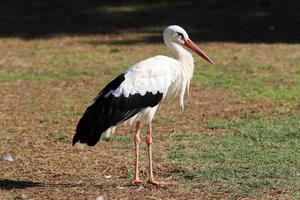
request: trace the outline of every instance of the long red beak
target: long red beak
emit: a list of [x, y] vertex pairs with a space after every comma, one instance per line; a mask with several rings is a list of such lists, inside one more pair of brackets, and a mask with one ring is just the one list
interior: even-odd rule
[[204, 59], [212, 64], [214, 64], [214, 62], [207, 56], [209, 55], [205, 55], [207, 54], [199, 48], [192, 40], [188, 39], [187, 39], [184, 44], [186, 46], [192, 50]]

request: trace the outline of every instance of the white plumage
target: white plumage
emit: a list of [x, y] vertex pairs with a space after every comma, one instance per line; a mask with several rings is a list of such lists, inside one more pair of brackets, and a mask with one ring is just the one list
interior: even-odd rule
[[[159, 92], [163, 94], [162, 100], [168, 99], [172, 99], [180, 94], [181, 94], [182, 98], [187, 88], [185, 83], [184, 85], [183, 83], [185, 79], [184, 74], [185, 71], [184, 68], [179, 61], [169, 57], [158, 55], [159, 56], [152, 57], [136, 64], [130, 68], [125, 72], [125, 79], [117, 89], [109, 91], [105, 96], [113, 95], [116, 97], [123, 95], [127, 97], [130, 95], [139, 94], [143, 97], [148, 91], [155, 95]], [[148, 107], [143, 109], [137, 114], [124, 122], [126, 124], [132, 125], [138, 121], [149, 123], [151, 122], [155, 113], [157, 109], [157, 106], [153, 107]], [[113, 127], [105, 132], [105, 134], [107, 137], [114, 132]], [[183, 109], [183, 97], [181, 100], [180, 104]], [[185, 80], [189, 83], [191, 76]]]
[[132, 183], [137, 184], [141, 182], [138, 175], [138, 152], [140, 141], [140, 123], [147, 123], [147, 142], [149, 150], [149, 183], [157, 185], [161, 183], [154, 181], [152, 170], [152, 153], [151, 149], [152, 139], [152, 130], [151, 123], [160, 102], [164, 100], [173, 99], [179, 96], [180, 107], [184, 110], [184, 98], [185, 94], [189, 89], [190, 82], [192, 78], [194, 70], [194, 61], [192, 56], [183, 46], [188, 47], [210, 63], [213, 63], [207, 55], [189, 39], [188, 34], [179, 26], [174, 25], [166, 28], [163, 34], [165, 44], [174, 54], [175, 58], [160, 55], [141, 61], [134, 65], [107, 85], [99, 94], [95, 101], [86, 111], [77, 126], [76, 133], [73, 139], [73, 145], [78, 141], [92, 146], [96, 144], [100, 138], [103, 132], [107, 137], [114, 132], [119, 123], [124, 122], [131, 125], [136, 124], [135, 138], [136, 156], [135, 178]]

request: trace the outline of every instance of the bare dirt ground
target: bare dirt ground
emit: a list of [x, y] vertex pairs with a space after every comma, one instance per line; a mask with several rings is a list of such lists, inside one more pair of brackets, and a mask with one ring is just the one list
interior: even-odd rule
[[[130, 149], [114, 151], [114, 142], [101, 141], [94, 149], [81, 145], [71, 146], [71, 139], [79, 116], [57, 116], [55, 124], [44, 124], [41, 118], [48, 113], [57, 110], [70, 109], [70, 106], [57, 102], [59, 91], [72, 92], [76, 93], [78, 82], [74, 84], [50, 82], [45, 84], [34, 81], [25, 81], [2, 85], [1, 123], [5, 125], [13, 136], [1, 137], [3, 147], [1, 154], [8, 152], [15, 156], [15, 161], [11, 163], [1, 163], [1, 173], [4, 178], [1, 182], [1, 195], [9, 197], [14, 196], [24, 196], [31, 199], [93, 199], [98, 195], [103, 195], [109, 199], [193, 199], [210, 197], [210, 194], [197, 190], [189, 190], [176, 179], [176, 166], [168, 164], [159, 156], [167, 150], [168, 144], [164, 141], [155, 140], [154, 148], [155, 160], [155, 176], [171, 183], [167, 188], [158, 188], [145, 184], [145, 190], [137, 192], [138, 187], [129, 185], [130, 180], [123, 176], [133, 168], [133, 142], [125, 142], [130, 145]], [[154, 124], [155, 137], [164, 134], [169, 135], [184, 132], [200, 132], [211, 135], [218, 134], [207, 129], [203, 126], [205, 120], [213, 118], [229, 118], [243, 116], [255, 112], [263, 111], [270, 112], [272, 107], [269, 103], [241, 100], [235, 100], [233, 96], [221, 90], [214, 90], [205, 88], [199, 85], [193, 85], [191, 96], [187, 102], [185, 111], [181, 112], [177, 103], [167, 103], [162, 105], [159, 112], [159, 116], [170, 117], [166, 123]], [[34, 111], [23, 106], [29, 99], [36, 99], [42, 104]], [[146, 157], [142, 161], [142, 168], [143, 180], [147, 177], [147, 166]], [[115, 134], [132, 134], [129, 128], [120, 127]], [[62, 139], [55, 140], [51, 134], [63, 130]], [[82, 107], [82, 104], [72, 105], [72, 108]], [[112, 179], [105, 179], [103, 175], [111, 175]], [[118, 190], [118, 185], [125, 188]], [[146, 154], [144, 145], [142, 153]], [[56, 85], [53, 90], [53, 84]]]
[[[138, 186], [130, 186], [130, 174], [133, 168], [134, 157], [133, 150], [133, 139], [120, 142], [113, 140], [100, 142], [93, 148], [82, 145], [71, 146], [71, 140], [77, 123], [82, 112], [103, 85], [98, 83], [95, 77], [83, 76], [69, 79], [55, 80], [19, 80], [3, 82], [0, 85], [0, 121], [1, 129], [0, 155], [10, 153], [14, 158], [13, 162], [0, 162], [0, 199], [94, 199], [101, 194], [106, 199], [199, 199], [224, 198], [227, 194], [212, 194], [205, 191], [188, 187], [178, 177], [178, 167], [166, 162], [165, 156], [169, 146], [168, 141], [157, 139], [167, 136], [185, 133], [200, 133], [212, 136], [223, 133], [205, 128], [205, 122], [210, 119], [229, 119], [246, 116], [255, 113], [271, 113], [275, 110], [271, 102], [260, 100], [244, 100], [225, 90], [208, 88], [198, 83], [193, 83], [190, 96], [186, 100], [184, 113], [180, 110], [178, 101], [164, 103], [160, 106], [154, 126], [154, 169], [156, 178], [170, 183], [167, 187], [161, 188], [145, 184], [143, 189], [137, 192]], [[42, 59], [33, 53], [26, 52], [23, 61], [23, 65], [15, 67], [22, 71], [34, 71], [43, 70]], [[82, 36], [80, 39], [54, 39], [50, 41], [34, 41], [26, 43], [27, 47], [38, 45], [50, 48], [59, 41], [66, 46], [69, 40], [73, 42], [82, 40]], [[142, 150], [141, 167], [142, 180], [147, 180], [147, 167], [146, 147], [143, 140]], [[116, 130], [116, 135], [132, 135], [131, 128], [121, 126]], [[7, 42], [2, 48], [8, 48], [8, 54], [13, 54], [12, 50], [16, 49], [19, 44]], [[8, 70], [13, 70], [14, 62], [5, 61], [2, 66]], [[144, 51], [151, 52], [160, 51], [162, 47], [150, 46]], [[96, 70], [99, 63], [88, 63], [87, 66]], [[70, 114], [65, 111], [79, 111], [80, 113]], [[109, 175], [113, 177], [106, 180], [105, 175]], [[130, 48], [137, 52], [137, 47]], [[88, 51], [94, 51], [93, 46]], [[27, 58], [31, 54], [33, 59]], [[82, 99], [89, 99], [85, 103]]]
[[[14, 162], [5, 162], [0, 159], [0, 200], [15, 199], [21, 200], [34, 199], [94, 199], [98, 196], [104, 196], [104, 200], [111, 199], [228, 199], [237, 191], [219, 192], [224, 190], [209, 191], [202, 187], [194, 188], [180, 174], [181, 166], [171, 163], [168, 159], [169, 151], [176, 140], [171, 140], [172, 136], [195, 134], [201, 134], [214, 139], [226, 132], [219, 129], [209, 129], [206, 123], [210, 120], [245, 118], [256, 114], [270, 116], [300, 113], [299, 92], [299, 69], [300, 57], [299, 0], [281, 1], [267, 1], [263, 0], [245, 1], [101, 1], [54, 0], [50, 1], [5, 1], [1, 2], [0, 12], [0, 157], [8, 153], [14, 157]], [[134, 161], [134, 149], [132, 128], [120, 126], [110, 141], [100, 141], [94, 148], [78, 144], [72, 147], [71, 142], [77, 122], [85, 109], [103, 86], [127, 67], [140, 60], [159, 54], [170, 55], [163, 43], [161, 36], [162, 28], [171, 23], [182, 25], [189, 33], [192, 39], [199, 43], [215, 62], [217, 76], [214, 80], [198, 81], [210, 72], [204, 62], [196, 59], [195, 73], [207, 71], [194, 79], [189, 96], [185, 101], [185, 112], [180, 111], [178, 100], [164, 103], [160, 106], [153, 124], [154, 132], [154, 174], [156, 178], [170, 183], [166, 188], [156, 187], [146, 184], [138, 191], [139, 187], [130, 185]], [[242, 198], [234, 195], [237, 199], [294, 199], [284, 192], [285, 187], [279, 183], [279, 187], [273, 188], [248, 198], [247, 193]], [[148, 170], [145, 139], [141, 147], [141, 178], [146, 181]], [[239, 94], [251, 89], [253, 90], [251, 98]], [[236, 85], [247, 83], [244, 88]], [[220, 84], [213, 88], [216, 81]], [[264, 187], [253, 185], [259, 189]], [[291, 176], [288, 172], [284, 177]], [[238, 176], [236, 183], [240, 184]], [[108, 180], [105, 176], [112, 176]]]

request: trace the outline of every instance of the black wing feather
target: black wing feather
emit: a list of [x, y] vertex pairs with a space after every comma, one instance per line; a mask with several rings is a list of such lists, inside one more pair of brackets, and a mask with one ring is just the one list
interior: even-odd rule
[[109, 128], [134, 116], [144, 108], [149, 107], [154, 107], [162, 100], [163, 94], [159, 92], [155, 94], [148, 92], [144, 95], [138, 94], [130, 94], [128, 98], [123, 95], [116, 97], [112, 95], [104, 96], [111, 91], [117, 89], [125, 79], [125, 74], [121, 74], [107, 85], [99, 94], [95, 99], [94, 103], [88, 107], [79, 122], [76, 129], [76, 133], [73, 139], [73, 146], [76, 142], [80, 141], [80, 143], [85, 143], [90, 146], [94, 146], [99, 140], [103, 132], [104, 132]]

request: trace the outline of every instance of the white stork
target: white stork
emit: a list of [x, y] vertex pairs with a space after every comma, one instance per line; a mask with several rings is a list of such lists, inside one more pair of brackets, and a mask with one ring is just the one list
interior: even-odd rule
[[147, 131], [146, 140], [148, 148], [149, 164], [149, 178], [148, 183], [156, 185], [163, 185], [165, 182], [158, 182], [154, 180], [152, 168], [152, 120], [160, 102], [164, 100], [171, 99], [179, 96], [180, 104], [181, 108], [184, 109], [184, 93], [189, 90], [190, 81], [193, 75], [194, 67], [194, 61], [192, 55], [183, 46], [187, 47], [212, 64], [214, 63], [205, 53], [190, 40], [188, 35], [184, 29], [177, 25], [167, 26], [163, 33], [164, 42], [174, 55], [175, 58], [159, 55], [139, 62], [117, 77], [104, 87], [96, 98], [93, 104], [88, 107], [79, 122], [76, 129], [76, 133], [73, 139], [73, 146], [76, 142], [85, 143], [90, 146], [94, 146], [99, 140], [103, 132], [108, 136], [115, 131], [116, 125], [122, 122], [132, 125], [135, 124], [136, 128], [134, 135], [135, 147], [135, 177], [131, 184], [139, 184], [143, 182], [139, 179], [139, 146], [141, 142], [140, 135], [141, 122], [147, 123]]

